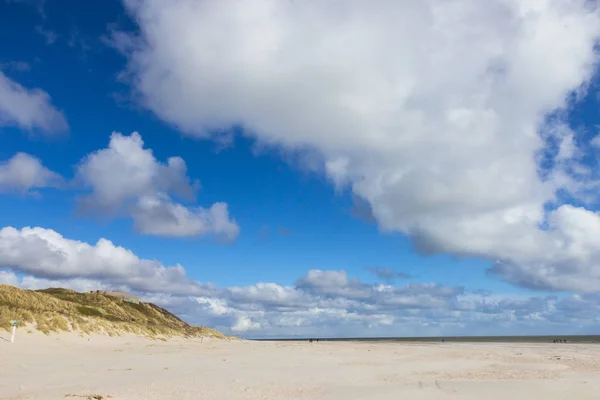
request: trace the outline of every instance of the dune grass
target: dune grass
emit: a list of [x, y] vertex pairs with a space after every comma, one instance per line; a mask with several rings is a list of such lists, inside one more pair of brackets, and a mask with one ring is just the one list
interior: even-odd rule
[[29, 325], [46, 334], [63, 331], [74, 331], [86, 334], [98, 333], [116, 336], [128, 333], [154, 338], [179, 336], [188, 337], [198, 337], [207, 336], [217, 338], [227, 338], [222, 333], [210, 328], [189, 325], [171, 313], [151, 303], [131, 303], [106, 295], [94, 293], [79, 293], [68, 289], [54, 288], [36, 291], [24, 290], [8, 285], [0, 285], [0, 330], [10, 330], [11, 321], [18, 320], [20, 326]]

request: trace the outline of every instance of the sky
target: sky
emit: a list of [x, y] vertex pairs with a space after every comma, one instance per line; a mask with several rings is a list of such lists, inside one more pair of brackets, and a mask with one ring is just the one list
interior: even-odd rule
[[0, 0], [0, 195], [0, 282], [28, 289], [66, 287], [81, 291], [107, 289], [127, 291], [164, 307], [188, 321], [246, 338], [476, 335], [591, 334], [600, 332], [599, 95], [598, 80], [600, 5], [590, 0], [418, 0], [298, 2], [287, 0], [108, 0], [94, 3], [74, 0]]

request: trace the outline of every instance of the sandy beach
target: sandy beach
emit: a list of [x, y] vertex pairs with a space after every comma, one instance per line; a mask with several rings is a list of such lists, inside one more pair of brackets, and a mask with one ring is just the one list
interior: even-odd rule
[[164, 399], [391, 399], [405, 398], [412, 399], [596, 399], [600, 398], [600, 346], [579, 344], [362, 343], [352, 342], [268, 342], [171, 339], [166, 342], [133, 337], [80, 336], [71, 332], [48, 336], [37, 333], [21, 333], [14, 344], [0, 339], [0, 400], [48, 399], [141, 400]]

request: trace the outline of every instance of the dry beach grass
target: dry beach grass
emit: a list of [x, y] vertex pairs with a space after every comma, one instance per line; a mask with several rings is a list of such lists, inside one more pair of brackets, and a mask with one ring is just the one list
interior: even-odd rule
[[188, 324], [169, 312], [151, 303], [134, 304], [111, 296], [93, 293], [80, 293], [66, 289], [56, 288], [37, 291], [24, 290], [8, 285], [0, 285], [0, 329], [9, 330], [13, 319], [22, 324], [47, 334], [51, 332], [72, 331], [88, 334], [95, 333], [102, 333], [115, 336], [127, 333], [152, 337], [163, 337], [179, 336], [194, 337], [207, 336], [225, 338], [220, 332], [206, 327], [197, 327]]

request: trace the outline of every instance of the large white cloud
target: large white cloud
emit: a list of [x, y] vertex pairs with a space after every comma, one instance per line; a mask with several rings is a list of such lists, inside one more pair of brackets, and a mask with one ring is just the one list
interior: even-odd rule
[[0, 73], [0, 127], [5, 126], [15, 126], [28, 131], [36, 129], [45, 134], [52, 134], [62, 132], [68, 130], [68, 125], [62, 112], [54, 106], [48, 93], [38, 88], [34, 89], [28, 89], [6, 76], [1, 70]]
[[[123, 0], [141, 28], [139, 36], [116, 33], [115, 44], [128, 58], [127, 74], [142, 104], [189, 135], [207, 137], [235, 124], [263, 143], [291, 150], [308, 148], [320, 155], [323, 170], [338, 187], [350, 187], [354, 195], [366, 201], [382, 230], [410, 234], [422, 251], [445, 251], [501, 261], [494, 271], [518, 284], [557, 289], [588, 290], [599, 287], [599, 259], [592, 236], [599, 217], [589, 210], [565, 207], [547, 214], [543, 206], [556, 201], [556, 191], [562, 188], [577, 196], [585, 191], [572, 172], [586, 170], [575, 162], [577, 144], [561, 117], [545, 122], [545, 116], [566, 106], [569, 93], [583, 90], [593, 74], [599, 56], [594, 47], [600, 35], [600, 13], [595, 3], [584, 0], [471, 0], [285, 1]], [[539, 155], [546, 150], [553, 154], [542, 169]], [[539, 228], [549, 221], [550, 231]]]
[[23, 194], [29, 193], [33, 190], [41, 188], [52, 187], [59, 187], [63, 185], [64, 181], [60, 175], [50, 170], [43, 165], [40, 160], [35, 157], [25, 153], [16, 153], [13, 157], [6, 161], [0, 161], [0, 192], [15, 192]]
[[80, 199], [80, 206], [83, 211], [109, 215], [124, 214], [133, 217], [135, 227], [139, 232], [152, 235], [181, 237], [211, 234], [233, 239], [239, 234], [239, 228], [235, 221], [230, 218], [227, 203], [218, 202], [208, 208], [196, 207], [191, 209], [173, 200], [172, 195], [187, 201], [194, 201], [198, 182], [192, 182], [187, 175], [187, 165], [181, 157], [170, 157], [165, 164], [157, 160], [150, 149], [146, 149], [140, 135], [135, 132], [128, 137], [115, 132], [111, 136], [108, 148], [99, 150], [87, 155], [77, 167], [76, 178], [92, 192]]
[[469, 293], [462, 288], [429, 283], [412, 283], [397, 285], [376, 283], [368, 284], [349, 277], [345, 271], [311, 270], [292, 285], [285, 286], [274, 283], [263, 282], [241, 287], [219, 287], [189, 279], [182, 265], [168, 267], [155, 260], [142, 259], [129, 250], [118, 246], [106, 239], [101, 239], [94, 245], [64, 237], [52, 230], [38, 227], [18, 229], [5, 227], [0, 230], [0, 284], [8, 284], [30, 289], [65, 287], [80, 291], [103, 289], [127, 291], [167, 308], [188, 322], [216, 327], [230, 333], [252, 337], [311, 336], [443, 335], [462, 334], [589, 333], [600, 327], [600, 297], [596, 294], [546, 297]]

